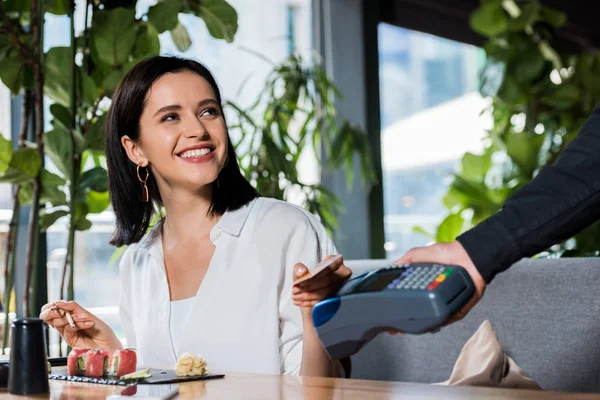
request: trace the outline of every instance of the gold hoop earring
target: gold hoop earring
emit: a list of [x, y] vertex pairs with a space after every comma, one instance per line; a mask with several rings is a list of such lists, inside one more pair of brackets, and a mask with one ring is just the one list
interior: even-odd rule
[[144, 202], [148, 202], [149, 200], [149, 193], [148, 188], [146, 183], [147, 183], [150, 173], [149, 174], [149, 170], [146, 166], [146, 175], [144, 179], [141, 178], [140, 171], [140, 165], [138, 165], [136, 171], [138, 180], [143, 184], [142, 195], [142, 201]]

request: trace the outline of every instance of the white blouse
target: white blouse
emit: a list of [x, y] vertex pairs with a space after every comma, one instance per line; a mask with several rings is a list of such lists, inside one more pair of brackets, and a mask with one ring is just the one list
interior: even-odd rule
[[138, 243], [128, 247], [120, 263], [121, 279], [120, 312], [121, 322], [126, 335], [126, 346], [137, 349], [140, 364], [160, 368], [173, 368], [179, 355], [186, 352], [202, 355], [207, 361], [209, 369], [217, 371], [232, 371], [275, 374], [298, 374], [301, 366], [303, 329], [300, 309], [293, 304], [291, 297], [294, 265], [300, 261], [310, 268], [326, 256], [337, 252], [334, 244], [317, 218], [305, 210], [285, 202], [266, 198], [257, 198], [239, 210], [225, 213], [210, 233], [210, 238], [215, 246], [215, 251], [201, 286], [191, 305], [187, 318], [175, 322], [182, 326], [178, 352], [174, 349], [170, 326], [171, 305], [160, 235], [161, 230], [158, 225]]
[[172, 345], [176, 353], [178, 353], [180, 340], [183, 336], [183, 325], [179, 322], [187, 320], [189, 314], [194, 303], [195, 297], [192, 297], [184, 299], [170, 302], [170, 318], [169, 325]]

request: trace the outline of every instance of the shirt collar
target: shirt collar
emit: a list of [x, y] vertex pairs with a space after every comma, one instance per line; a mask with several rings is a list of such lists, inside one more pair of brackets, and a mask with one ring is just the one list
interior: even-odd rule
[[[239, 237], [246, 221], [256, 201], [255, 199], [238, 209], [225, 212], [219, 221], [214, 227], [234, 237]], [[138, 247], [139, 250], [150, 251], [156, 243], [160, 244], [160, 239], [164, 218], [163, 218], [151, 228], [148, 234], [143, 237], [140, 241]]]
[[232, 236], [239, 237], [239, 236], [256, 200], [252, 200], [252, 201], [238, 209], [233, 211], [227, 211], [221, 218], [215, 227]]

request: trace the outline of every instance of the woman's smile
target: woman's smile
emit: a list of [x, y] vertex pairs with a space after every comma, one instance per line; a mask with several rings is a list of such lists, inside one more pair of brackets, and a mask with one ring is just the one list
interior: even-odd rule
[[208, 144], [200, 144], [198, 145], [189, 147], [177, 153], [178, 157], [185, 162], [198, 164], [207, 162], [213, 160], [215, 155], [215, 146]]

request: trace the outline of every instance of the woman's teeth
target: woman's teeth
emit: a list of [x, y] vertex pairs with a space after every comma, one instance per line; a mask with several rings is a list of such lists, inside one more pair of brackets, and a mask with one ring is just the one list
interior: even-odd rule
[[188, 158], [201, 157], [208, 154], [213, 150], [209, 148], [203, 148], [201, 149], [196, 149], [187, 151], [181, 154], [180, 157], [184, 158]]

